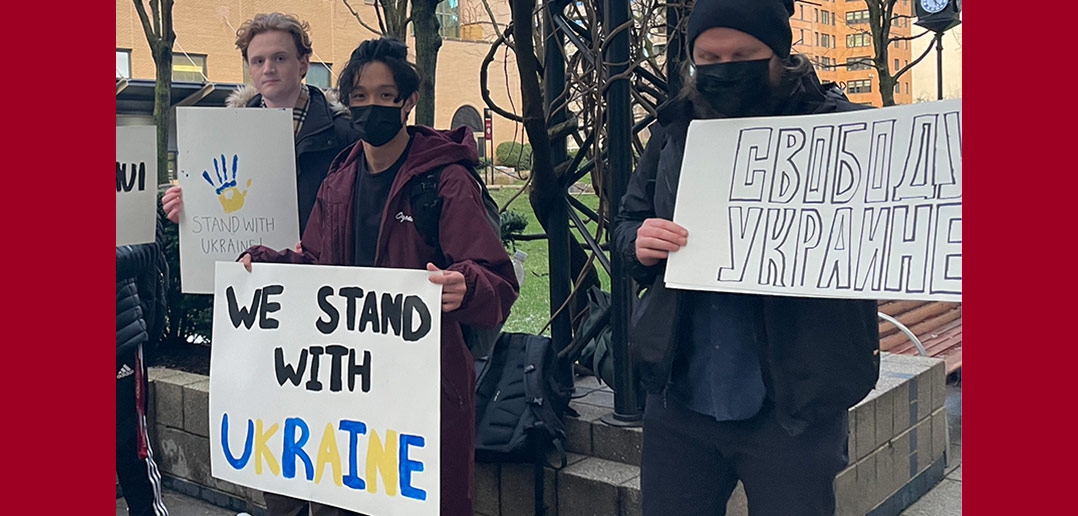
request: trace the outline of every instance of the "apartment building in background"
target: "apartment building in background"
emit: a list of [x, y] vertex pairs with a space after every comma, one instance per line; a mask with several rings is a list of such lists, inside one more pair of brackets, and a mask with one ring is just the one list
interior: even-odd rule
[[[243, 21], [260, 12], [280, 12], [292, 14], [309, 23], [313, 52], [306, 82], [324, 88], [336, 87], [337, 75], [360, 42], [378, 36], [358, 22], [352, 8], [367, 25], [377, 28], [379, 23], [372, 0], [314, 0], [181, 0], [173, 6], [175, 37], [172, 80], [199, 83], [251, 83], [245, 64], [234, 43], [236, 30]], [[439, 129], [467, 125], [478, 131], [475, 138], [481, 140], [484, 108], [479, 79], [480, 66], [496, 36], [488, 14], [480, 0], [444, 0], [438, 7], [443, 43], [438, 56], [435, 86], [436, 112], [434, 125]], [[116, 0], [116, 31], [117, 77], [154, 80], [155, 66], [137, 13], [131, 0]], [[498, 52], [489, 68], [491, 98], [499, 105], [520, 112], [521, 101], [516, 63], [512, 52]], [[493, 140], [497, 143], [513, 140], [523, 141], [523, 126], [494, 114], [493, 119]], [[510, 18], [508, 1], [491, 1], [490, 5], [502, 29]], [[414, 63], [414, 37], [409, 23], [409, 54]], [[136, 118], [138, 123], [147, 123], [144, 114]]]

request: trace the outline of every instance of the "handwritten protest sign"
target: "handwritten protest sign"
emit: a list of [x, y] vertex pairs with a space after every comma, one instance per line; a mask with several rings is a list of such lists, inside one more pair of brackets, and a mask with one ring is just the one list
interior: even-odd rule
[[180, 262], [181, 286], [184, 293], [213, 293], [214, 262], [235, 260], [251, 245], [264, 245], [277, 249], [294, 247], [299, 238], [292, 114], [291, 110], [271, 109], [237, 109], [181, 107], [177, 109], [178, 181], [183, 190], [183, 209], [180, 215]]
[[116, 128], [116, 246], [155, 242], [157, 165], [156, 144], [156, 128], [152, 126], [127, 126]]
[[440, 432], [440, 287], [430, 282], [426, 271], [254, 263], [249, 274], [239, 263], [216, 263], [209, 405], [211, 469], [213, 477], [246, 486], [374, 515], [437, 515], [439, 510]]
[[694, 121], [689, 129], [673, 221], [689, 230], [688, 245], [671, 255], [664, 278], [669, 286], [688, 289], [817, 297], [961, 301], [962, 207], [961, 99], [836, 114], [789, 117]]

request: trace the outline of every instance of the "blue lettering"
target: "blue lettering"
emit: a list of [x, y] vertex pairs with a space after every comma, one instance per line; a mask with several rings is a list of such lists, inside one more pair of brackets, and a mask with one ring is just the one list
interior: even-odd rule
[[[282, 466], [284, 478], [295, 478], [295, 461], [297, 457], [303, 461], [305, 468], [305, 476], [308, 481], [312, 481], [314, 474], [313, 464], [309, 456], [302, 448], [309, 439], [310, 433], [307, 424], [300, 418], [286, 418], [284, 429], [284, 442], [282, 454]], [[297, 427], [301, 432], [300, 437], [296, 439], [296, 431]]]
[[408, 457], [408, 446], [422, 447], [426, 444], [424, 437], [407, 434], [401, 434], [399, 439], [399, 461], [400, 493], [406, 497], [416, 499], [421, 501], [426, 499], [426, 494], [425, 490], [411, 486], [411, 475], [413, 471], [422, 472], [424, 468], [423, 462], [410, 460]]
[[234, 468], [238, 470], [242, 469], [247, 463], [251, 457], [254, 431], [252, 420], [248, 419], [247, 424], [247, 431], [243, 454], [237, 459], [231, 454], [228, 442], [228, 418], [227, 413], [224, 413], [222, 418], [221, 433], [221, 441], [226, 460]]
[[366, 426], [363, 422], [343, 419], [339, 423], [339, 430], [349, 432], [348, 470], [348, 474], [343, 476], [343, 483], [348, 487], [359, 490], [363, 490], [366, 488], [364, 480], [358, 476], [357, 469], [357, 450], [358, 434], [366, 434]]

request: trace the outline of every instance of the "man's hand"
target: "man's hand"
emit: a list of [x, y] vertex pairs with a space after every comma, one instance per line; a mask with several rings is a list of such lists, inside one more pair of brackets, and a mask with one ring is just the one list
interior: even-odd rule
[[635, 251], [637, 259], [642, 265], [649, 266], [654, 265], [663, 259], [668, 258], [670, 252], [676, 251], [686, 244], [688, 233], [686, 229], [668, 220], [659, 218], [647, 218], [638, 229], [635, 245]]
[[161, 199], [162, 207], [168, 219], [174, 223], [178, 223], [179, 214], [182, 209], [183, 204], [181, 187], [177, 185], [169, 188], [164, 194]]
[[440, 269], [432, 263], [428, 263], [426, 267], [428, 271], [434, 273], [429, 276], [429, 280], [433, 283], [443, 285], [441, 301], [442, 312], [450, 312], [460, 307], [467, 290], [467, 287], [464, 276], [460, 272]]

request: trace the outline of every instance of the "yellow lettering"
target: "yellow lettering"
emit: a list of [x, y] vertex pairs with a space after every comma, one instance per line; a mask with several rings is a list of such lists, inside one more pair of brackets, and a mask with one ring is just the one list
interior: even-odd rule
[[256, 423], [254, 443], [255, 467], [255, 473], [260, 475], [262, 472], [262, 458], [265, 457], [267, 466], [274, 476], [280, 475], [280, 468], [278, 463], [266, 443], [271, 436], [276, 432], [278, 425], [275, 423], [269, 427], [267, 431], [263, 433], [263, 424], [260, 419], [256, 419]]
[[376, 431], [372, 429], [369, 435], [369, 441], [366, 460], [366, 488], [368, 492], [373, 493], [377, 492], [377, 479], [376, 472], [380, 472], [385, 485], [385, 493], [391, 496], [396, 496], [398, 480], [397, 449], [397, 434], [395, 430], [386, 429], [386, 438], [384, 446]]
[[324, 468], [327, 463], [331, 466], [333, 481], [338, 486], [342, 486], [340, 458], [335, 435], [332, 424], [327, 423], [325, 427], [319, 448], [317, 458], [314, 481], [317, 485], [320, 482]]

